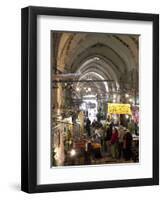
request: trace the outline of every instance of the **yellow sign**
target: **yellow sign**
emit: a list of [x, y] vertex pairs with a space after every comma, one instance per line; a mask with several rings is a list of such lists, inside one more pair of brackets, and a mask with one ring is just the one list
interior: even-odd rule
[[126, 114], [131, 115], [131, 108], [130, 104], [122, 104], [112, 103], [108, 103], [108, 113], [113, 114]]

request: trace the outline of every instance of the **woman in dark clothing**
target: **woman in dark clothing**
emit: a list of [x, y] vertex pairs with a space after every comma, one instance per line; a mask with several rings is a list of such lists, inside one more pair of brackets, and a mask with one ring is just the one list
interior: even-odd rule
[[113, 126], [113, 122], [112, 121], [106, 129], [106, 135], [105, 139], [106, 145], [107, 149], [106, 147], [108, 153], [111, 154], [111, 149], [110, 151], [111, 146], [110, 143], [112, 135]]
[[111, 139], [111, 152], [112, 158], [118, 158], [118, 130], [115, 128], [114, 127]]
[[127, 132], [124, 136], [124, 156], [125, 160], [130, 160], [132, 156], [132, 149], [131, 151], [132, 145], [132, 136], [130, 132]]

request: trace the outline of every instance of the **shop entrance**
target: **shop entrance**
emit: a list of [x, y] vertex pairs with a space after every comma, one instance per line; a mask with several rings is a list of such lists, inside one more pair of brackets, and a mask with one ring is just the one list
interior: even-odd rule
[[97, 99], [95, 95], [86, 95], [82, 97], [82, 100], [83, 98], [82, 103], [80, 107], [80, 110], [82, 110], [87, 113], [87, 117], [90, 119], [91, 123], [95, 120], [97, 120], [98, 107], [98, 103]]

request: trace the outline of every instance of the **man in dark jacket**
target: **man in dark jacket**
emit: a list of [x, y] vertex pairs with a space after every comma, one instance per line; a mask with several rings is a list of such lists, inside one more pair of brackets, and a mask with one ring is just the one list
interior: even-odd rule
[[88, 136], [90, 137], [91, 133], [90, 127], [91, 123], [92, 122], [88, 119], [90, 118], [87, 118], [86, 123], [86, 128]]

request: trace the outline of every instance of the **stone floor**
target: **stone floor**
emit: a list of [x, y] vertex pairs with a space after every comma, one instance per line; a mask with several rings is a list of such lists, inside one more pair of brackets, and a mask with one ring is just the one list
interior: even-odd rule
[[93, 158], [95, 157], [91, 156], [90, 162], [86, 163], [85, 164], [84, 157], [81, 157], [81, 159], [77, 159], [79, 158], [72, 160], [68, 160], [65, 164], [66, 166], [77, 165], [92, 165], [107, 164], [112, 164], [127, 163], [133, 163], [135, 162], [131, 159], [132, 160], [127, 160], [126, 162], [126, 160], [122, 158], [118, 159], [112, 158], [110, 154], [109, 156], [108, 153], [104, 153], [103, 151], [102, 156], [101, 158]]

